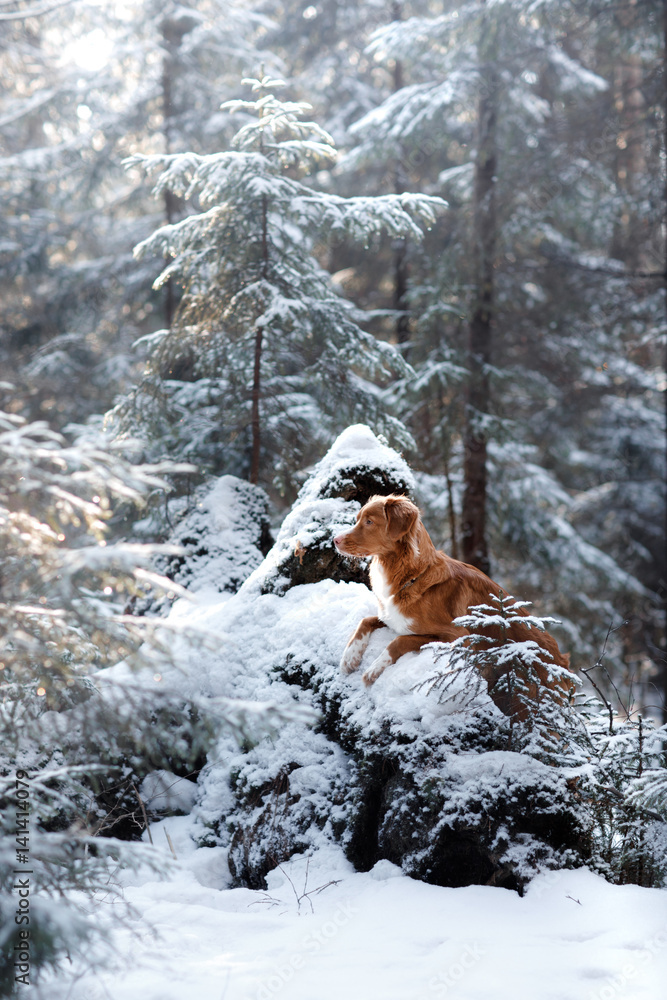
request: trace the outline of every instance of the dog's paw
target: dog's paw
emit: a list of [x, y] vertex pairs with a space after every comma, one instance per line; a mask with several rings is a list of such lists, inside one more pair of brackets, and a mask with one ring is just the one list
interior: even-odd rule
[[362, 675], [362, 681], [367, 686], [372, 685], [381, 675], [387, 667], [392, 664], [393, 660], [386, 650], [381, 655], [376, 658]]
[[356, 671], [360, 666], [365, 648], [367, 644], [358, 639], [353, 639], [345, 649], [340, 662], [340, 668], [342, 672], [347, 674]]

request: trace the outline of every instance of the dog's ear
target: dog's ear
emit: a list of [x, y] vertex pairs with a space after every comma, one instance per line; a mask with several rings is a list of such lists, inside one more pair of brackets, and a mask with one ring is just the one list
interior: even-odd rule
[[419, 516], [419, 511], [415, 504], [405, 497], [392, 495], [385, 498], [385, 514], [387, 521], [387, 531], [390, 539], [396, 540], [408, 534], [415, 526]]

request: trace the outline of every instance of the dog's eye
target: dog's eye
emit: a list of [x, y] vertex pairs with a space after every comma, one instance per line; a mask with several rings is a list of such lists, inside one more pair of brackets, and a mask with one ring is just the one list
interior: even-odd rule
[[368, 518], [366, 518], [365, 523], [367, 525], [372, 525], [373, 523], [372, 519]]

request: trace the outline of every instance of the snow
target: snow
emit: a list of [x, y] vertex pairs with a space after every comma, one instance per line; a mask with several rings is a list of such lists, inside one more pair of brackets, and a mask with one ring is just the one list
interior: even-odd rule
[[[443, 704], [412, 688], [434, 672], [436, 651], [432, 649], [404, 656], [368, 691], [363, 686], [359, 674], [338, 678], [340, 659], [348, 640], [361, 619], [377, 612], [376, 600], [366, 586], [356, 583], [338, 583], [328, 580], [292, 588], [281, 597], [271, 593], [260, 594], [254, 573], [234, 596], [203, 594], [195, 607], [181, 598], [173, 607], [170, 619], [213, 633], [220, 638], [219, 654], [208, 653], [204, 663], [197, 652], [189, 653], [187, 645], [178, 669], [163, 671], [163, 682], [177, 685], [188, 698], [198, 689], [211, 696], [280, 701], [285, 704], [293, 703], [295, 687], [276, 680], [275, 669], [289, 652], [295, 663], [323, 663], [331, 680], [343, 685], [352, 711], [358, 713], [360, 723], [371, 724], [371, 717], [413, 719], [435, 726], [439, 718], [453, 711], [451, 703]], [[390, 628], [382, 628], [373, 633], [363, 657], [362, 669], [372, 663], [396, 635]], [[493, 706], [488, 696], [480, 694], [481, 703]]]
[[148, 774], [140, 786], [139, 791], [147, 809], [170, 813], [189, 813], [194, 804], [196, 795], [196, 783], [165, 770], [159, 770]]
[[358, 424], [347, 427], [338, 437], [327, 453], [317, 466], [318, 476], [308, 480], [299, 496], [299, 500], [315, 498], [319, 493], [321, 483], [331, 481], [353, 468], [361, 473], [365, 469], [382, 468], [388, 474], [407, 482], [409, 490], [414, 489], [414, 481], [411, 470], [407, 463], [366, 425]]
[[[109, 872], [118, 896], [104, 894], [95, 910], [110, 948], [106, 969], [96, 961], [100, 948], [44, 982], [39, 1000], [180, 1000], [192, 994], [202, 1000], [337, 1000], [342, 996], [408, 1000], [453, 996], [460, 1000], [603, 1000], [656, 1000], [667, 973], [667, 894], [664, 890], [612, 885], [586, 869], [547, 871], [532, 879], [524, 896], [491, 885], [448, 888], [414, 880], [385, 858], [367, 872], [355, 871], [339, 843], [348, 817], [346, 795], [355, 782], [355, 761], [333, 738], [297, 717], [320, 707], [319, 692], [338, 702], [348, 733], [358, 729], [368, 740], [388, 731], [398, 745], [427, 737], [438, 750], [426, 768], [446, 791], [439, 821], [453, 826], [469, 813], [536, 787], [557, 811], [555, 770], [528, 755], [504, 750], [469, 752], [449, 747], [456, 712], [473, 705], [493, 720], [502, 718], [485, 690], [472, 691], [464, 674], [455, 675], [445, 703], [428, 694], [427, 680], [448, 663], [441, 644], [399, 658], [367, 689], [361, 675], [381, 659], [395, 632], [385, 627], [372, 632], [358, 672], [343, 674], [338, 663], [360, 618], [377, 613], [377, 600], [364, 584], [326, 579], [267, 593], [265, 586], [297, 543], [317, 546], [348, 520], [359, 504], [331, 494], [347, 486], [351, 470], [389, 470], [400, 482], [413, 483], [408, 465], [362, 424], [345, 430], [306, 482], [271, 551], [234, 595], [218, 591], [227, 574], [226, 552], [209, 549], [206, 562], [195, 575], [201, 585], [195, 602], [177, 599], [165, 623], [176, 665], [163, 668], [161, 684], [187, 699], [235, 699], [239, 705], [270, 705], [281, 714], [282, 724], [239, 747], [227, 729], [220, 732], [196, 783], [163, 770], [147, 775], [139, 790], [146, 807], [161, 816], [144, 835], [164, 863], [164, 879], [157, 878], [155, 866]], [[234, 888], [234, 831], [254, 829], [257, 837], [244, 845], [250, 862], [264, 849], [267, 802], [261, 792], [280, 778], [290, 792], [290, 817], [273, 814], [278, 838], [286, 830], [307, 847], [267, 873], [265, 889]], [[193, 529], [224, 535], [238, 515], [239, 481], [225, 476], [200, 500]], [[535, 843], [524, 833], [504, 844], [504, 825], [493, 844], [504, 863], [512, 857], [529, 868]], [[189, 642], [187, 627], [216, 638], [204, 649]], [[318, 676], [312, 687], [292, 681], [290, 670]], [[404, 809], [408, 800], [395, 797], [389, 808]], [[119, 679], [121, 667], [97, 675]]]
[[582, 89], [591, 92], [605, 92], [609, 86], [606, 80], [597, 74], [588, 70], [580, 63], [572, 59], [558, 46], [552, 45], [548, 51], [549, 58], [559, 73], [559, 81], [561, 89], [565, 92]]
[[[176, 521], [168, 540], [177, 557], [158, 559], [157, 568], [177, 584], [186, 587], [191, 595], [204, 596], [236, 591], [253, 570], [261, 564], [263, 558], [259, 547], [262, 524], [268, 524], [268, 498], [261, 488], [230, 475], [224, 475], [202, 486], [190, 501], [178, 497], [172, 504], [171, 515]], [[158, 600], [153, 609], [162, 606]]]
[[532, 881], [525, 896], [492, 887], [441, 888], [410, 879], [388, 861], [379, 861], [370, 872], [355, 872], [335, 846], [293, 859], [268, 874], [266, 890], [228, 889], [223, 850], [193, 847], [191, 818], [173, 817], [152, 825], [152, 838], [167, 863], [171, 855], [165, 830], [178, 857], [164, 882], [149, 873], [124, 879], [123, 897], [134, 910], [123, 927], [110, 930], [119, 966], [96, 974], [79, 970], [74, 984], [51, 979], [42, 995], [57, 1000], [111, 997], [115, 1000], [181, 1000], [188, 995], [203, 1000], [338, 1000], [342, 996], [413, 1000], [451, 996], [461, 1000], [590, 1000], [658, 1000], [667, 974], [667, 898], [662, 890], [612, 885], [586, 870], [551, 872]]

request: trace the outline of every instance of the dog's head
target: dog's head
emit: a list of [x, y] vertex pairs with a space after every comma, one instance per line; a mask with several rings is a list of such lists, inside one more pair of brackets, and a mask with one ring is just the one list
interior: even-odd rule
[[416, 531], [419, 518], [419, 511], [416, 505], [404, 496], [391, 495], [384, 497], [374, 495], [358, 513], [355, 527], [349, 532], [334, 539], [335, 547], [343, 554], [358, 557], [365, 557], [375, 555], [386, 555], [403, 547], [406, 542], [416, 551]]

